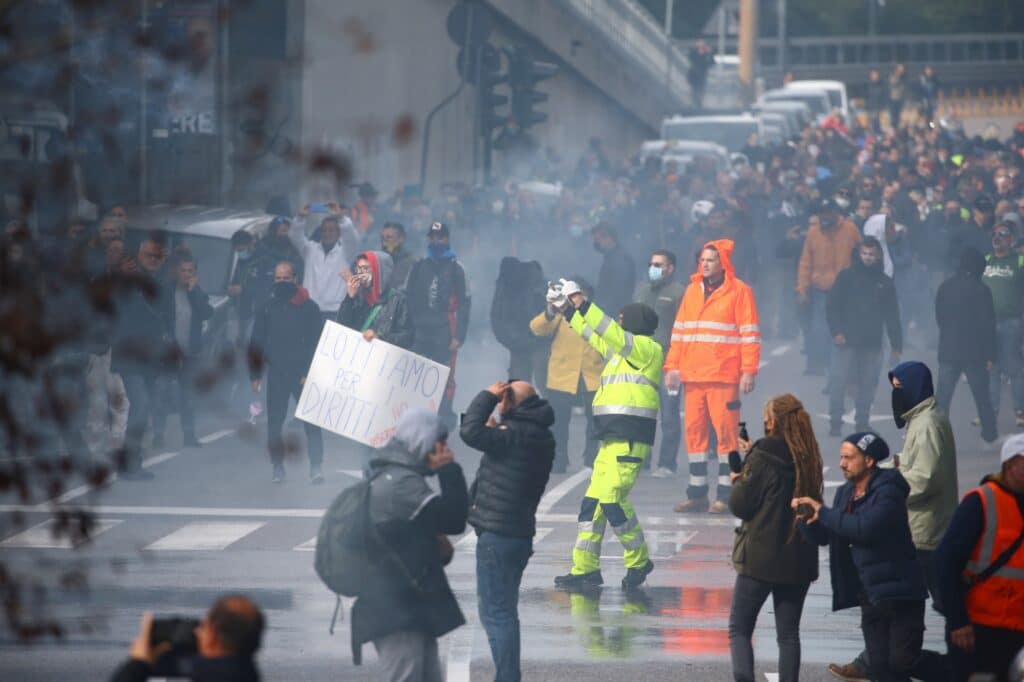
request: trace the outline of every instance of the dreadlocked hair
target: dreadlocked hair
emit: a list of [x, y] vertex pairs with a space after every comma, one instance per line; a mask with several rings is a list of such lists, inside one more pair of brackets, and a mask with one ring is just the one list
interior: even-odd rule
[[[809, 415], [799, 400], [791, 394], [784, 394], [771, 399], [768, 404], [768, 411], [774, 419], [773, 435], [784, 439], [790, 452], [796, 470], [793, 497], [809, 497], [819, 502], [823, 501], [823, 467], [822, 460]], [[795, 515], [788, 542], [792, 542], [797, 536]]]

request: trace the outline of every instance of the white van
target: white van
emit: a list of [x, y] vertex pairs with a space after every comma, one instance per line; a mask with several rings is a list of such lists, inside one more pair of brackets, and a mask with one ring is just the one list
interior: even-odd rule
[[842, 81], [830, 80], [796, 80], [784, 86], [783, 90], [799, 91], [823, 91], [828, 95], [831, 107], [840, 111], [846, 121], [850, 121], [850, 111], [846, 85]]
[[664, 119], [660, 136], [664, 140], [692, 140], [716, 143], [725, 147], [730, 152], [738, 152], [746, 143], [751, 133], [757, 133], [759, 138], [763, 137], [763, 128], [759, 119], [748, 114], [735, 115], [683, 116], [675, 116]]

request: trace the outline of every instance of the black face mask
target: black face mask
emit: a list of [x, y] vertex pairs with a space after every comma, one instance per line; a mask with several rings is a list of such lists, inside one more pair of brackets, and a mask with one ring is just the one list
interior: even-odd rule
[[906, 421], [901, 416], [911, 409], [914, 405], [909, 404], [909, 400], [902, 388], [893, 388], [892, 393], [892, 408], [894, 420], [898, 428], [902, 428], [906, 425]]
[[293, 282], [281, 281], [283, 282], [275, 282], [273, 289], [273, 293], [275, 297], [283, 299], [291, 299], [295, 294], [298, 286]]

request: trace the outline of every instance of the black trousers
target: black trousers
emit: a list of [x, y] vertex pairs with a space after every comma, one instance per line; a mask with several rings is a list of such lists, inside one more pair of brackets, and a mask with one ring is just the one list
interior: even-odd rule
[[1008, 670], [1017, 653], [1024, 648], [1024, 631], [1013, 630], [974, 625], [975, 637], [975, 650], [971, 653], [960, 650], [950, 641], [947, 633], [948, 656], [954, 682], [966, 682], [972, 673], [991, 673], [998, 682], [1009, 680]]
[[868, 655], [871, 679], [880, 682], [900, 682], [909, 681], [921, 654], [924, 630], [924, 600], [914, 601], [897, 601], [872, 604], [862, 595], [861, 602], [861, 625]]
[[588, 392], [582, 377], [580, 376], [576, 394], [549, 389], [544, 394], [555, 413], [555, 422], [551, 427], [556, 443], [556, 450], [553, 468], [554, 472], [564, 472], [568, 466], [569, 429], [573, 407], [582, 403], [586, 412], [586, 439], [582, 454], [582, 461], [585, 466], [592, 466], [600, 445], [594, 435], [592, 403], [595, 393]]
[[196, 431], [195, 426], [195, 408], [194, 404], [195, 396], [194, 386], [197, 369], [200, 361], [197, 356], [186, 356], [181, 359], [181, 363], [175, 372], [167, 377], [165, 381], [159, 382], [167, 390], [160, 396], [163, 400], [162, 404], [154, 405], [153, 426], [154, 435], [163, 437], [165, 430], [167, 415], [171, 407], [176, 407], [179, 414], [182, 431], [185, 440], [194, 439]]
[[[286, 444], [282, 436], [283, 426], [289, 404], [289, 399], [293, 397], [298, 402], [302, 389], [298, 377], [282, 377], [271, 375], [267, 381], [267, 401], [268, 447], [272, 463], [276, 466], [282, 465], [286, 449]], [[319, 467], [323, 458], [323, 440], [321, 428], [307, 422], [303, 422], [307, 443], [307, 451], [311, 467]]]
[[990, 375], [984, 364], [977, 364], [969, 366], [962, 366], [940, 362], [938, 369], [936, 399], [938, 408], [948, 415], [950, 410], [951, 402], [958, 382], [962, 374], [966, 376], [981, 423], [983, 437], [990, 440], [994, 440], [997, 432], [996, 417], [990, 394]]
[[455, 355], [450, 349], [452, 337], [446, 333], [421, 333], [418, 329], [412, 350], [415, 353], [447, 366], [451, 369], [438, 411], [438, 415], [450, 428], [454, 426], [455, 419], [452, 405], [456, 388], [455, 379]]

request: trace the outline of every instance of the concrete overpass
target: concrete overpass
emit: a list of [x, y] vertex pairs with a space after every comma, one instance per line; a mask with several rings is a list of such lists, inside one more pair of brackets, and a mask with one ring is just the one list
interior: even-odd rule
[[[374, 0], [294, 0], [289, 6], [292, 15], [300, 18], [294, 39], [301, 48], [298, 101], [301, 109], [302, 148], [325, 147], [342, 151], [353, 161], [356, 180], [370, 180], [384, 192], [417, 182], [424, 115], [459, 84], [455, 66], [458, 47], [446, 36], [445, 19], [456, 0], [395, 0], [385, 3]], [[685, 77], [685, 50], [671, 43], [653, 19], [633, 0], [493, 0], [487, 3], [497, 17], [491, 42], [498, 46], [525, 42], [537, 57], [560, 65], [560, 74], [540, 85], [551, 97], [541, 108], [550, 120], [531, 130], [542, 147], [555, 149], [565, 164], [574, 162], [592, 136], [601, 137], [610, 153], [624, 156], [656, 133], [663, 115], [683, 109], [690, 97]], [[437, 117], [432, 132], [427, 191], [432, 192], [441, 180], [478, 181], [473, 171], [474, 90], [469, 86]], [[413, 135], [396, 143], [394, 131], [397, 118], [413, 123]], [[500, 154], [494, 167], [501, 170]]]

